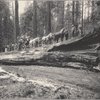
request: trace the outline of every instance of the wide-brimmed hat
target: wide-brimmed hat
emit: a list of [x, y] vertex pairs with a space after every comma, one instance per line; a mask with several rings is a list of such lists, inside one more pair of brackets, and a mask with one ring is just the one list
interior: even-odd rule
[[83, 26], [81, 25], [77, 26], [80, 28]]
[[74, 25], [71, 26], [74, 27]]

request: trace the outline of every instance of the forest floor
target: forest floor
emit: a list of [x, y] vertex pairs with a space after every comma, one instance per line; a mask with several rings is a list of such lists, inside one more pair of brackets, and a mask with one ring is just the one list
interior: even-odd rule
[[[84, 70], [80, 70], [68, 68], [62, 68], [46, 66], [38, 66], [34, 65], [28, 66], [7, 66], [1, 65], [1, 67], [9, 73], [3, 72], [2, 75], [6, 77], [4, 77], [0, 78], [0, 98], [31, 98], [30, 100], [33, 98], [37, 99], [38, 98], [53, 98], [66, 99], [70, 99], [74, 98], [74, 99], [78, 98], [78, 99], [82, 98], [87, 99], [95, 99], [100, 98], [100, 74], [99, 72], [97, 73], [89, 71]], [[10, 74], [9, 77], [6, 75]], [[11, 74], [12, 72], [14, 74]], [[1, 75], [1, 71], [0, 73]]]
[[[48, 98], [51, 99], [83, 99], [95, 99], [99, 98], [100, 100], [100, 64], [96, 65], [94, 63], [97, 56], [97, 52], [94, 50], [82, 50], [78, 51], [60, 52], [56, 52], [58, 51], [52, 52], [46, 52], [47, 50], [47, 46], [43, 48], [31, 49], [30, 51], [26, 52], [25, 51], [17, 52], [1, 53], [0, 56], [0, 64], [1, 62], [0, 69], [0, 100], [6, 100], [4, 99], [13, 100], [17, 100], [17, 99], [21, 100], [25, 100], [40, 99]], [[93, 64], [94, 70], [89, 70], [88, 67], [89, 63], [87, 66], [85, 62], [80, 62], [84, 60], [86, 63], [88, 60], [92, 62], [93, 60]], [[70, 57], [70, 62], [69, 60]]]

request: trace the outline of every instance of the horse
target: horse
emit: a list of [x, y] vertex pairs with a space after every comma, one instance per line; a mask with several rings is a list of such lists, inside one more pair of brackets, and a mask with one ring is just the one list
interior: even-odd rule
[[30, 45], [30, 47], [38, 47], [39, 46], [39, 42], [40, 38], [38, 36], [37, 38], [31, 39], [29, 43]]
[[64, 39], [64, 28], [62, 29], [58, 32], [54, 33], [54, 41], [58, 43], [58, 42], [60, 38], [62, 42]]

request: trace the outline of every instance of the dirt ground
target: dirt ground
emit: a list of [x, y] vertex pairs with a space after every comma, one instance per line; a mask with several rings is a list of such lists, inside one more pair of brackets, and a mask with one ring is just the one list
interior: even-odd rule
[[[0, 70], [1, 68], [0, 75], [0, 100], [6, 100], [4, 99], [13, 100], [23, 100], [42, 99], [83, 99], [100, 99], [100, 71], [96, 72], [94, 71], [84, 70], [80, 68], [76, 69], [77, 68], [70, 68], [66, 66], [66, 67], [49, 66], [30, 65], [0, 65]], [[13, 53], [7, 54], [0, 54], [1, 56], [0, 60], [3, 61], [1, 60], [7, 59], [13, 61], [13, 58], [16, 62], [20, 57], [20, 60], [23, 60], [24, 57], [26, 61], [34, 57], [37, 59], [41, 57], [45, 52], [39, 52], [39, 50], [35, 50], [28, 54], [23, 52], [12, 54]], [[76, 64], [71, 62], [71, 63], [74, 67], [75, 65]], [[82, 51], [80, 52], [77, 53], [83, 53], [81, 54], [85, 53]], [[56, 53], [59, 57], [58, 53], [57, 52]]]
[[93, 72], [90, 71], [66, 68], [61, 68], [46, 66], [37, 66], [33, 65], [29, 66], [7, 66], [1, 65], [0, 67], [2, 68], [8, 72], [12, 73], [17, 76], [20, 77], [24, 78], [27, 81], [23, 82], [19, 82], [13, 81], [8, 82], [6, 79], [7, 82], [3, 81], [0, 82], [0, 98], [2, 98], [4, 100], [4, 98], [16, 98], [14, 99], [19, 98], [23, 100], [26, 98], [30, 100], [33, 98], [37, 99], [38, 98], [46, 98], [63, 99], [78, 99], [82, 98], [89, 99], [95, 99], [100, 98], [100, 72], [97, 73]]

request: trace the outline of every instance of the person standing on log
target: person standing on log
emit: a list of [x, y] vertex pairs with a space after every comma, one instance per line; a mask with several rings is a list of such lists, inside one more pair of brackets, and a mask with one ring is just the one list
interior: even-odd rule
[[69, 37], [67, 36], [69, 36], [68, 31], [67, 29], [65, 32], [65, 40], [68, 40]]
[[25, 48], [28, 53], [28, 50], [30, 46], [29, 47], [30, 39], [30, 35], [29, 37], [28, 33], [26, 33], [25, 40]]
[[9, 47], [5, 46], [5, 53], [8, 52], [8, 48]]
[[76, 26], [72, 25], [71, 32], [71, 38], [75, 37], [75, 27]]
[[78, 35], [79, 37], [82, 36], [82, 26], [80, 24], [78, 27]]
[[21, 39], [23, 38], [19, 39], [18, 44], [18, 50], [21, 51], [23, 47], [23, 39]]

